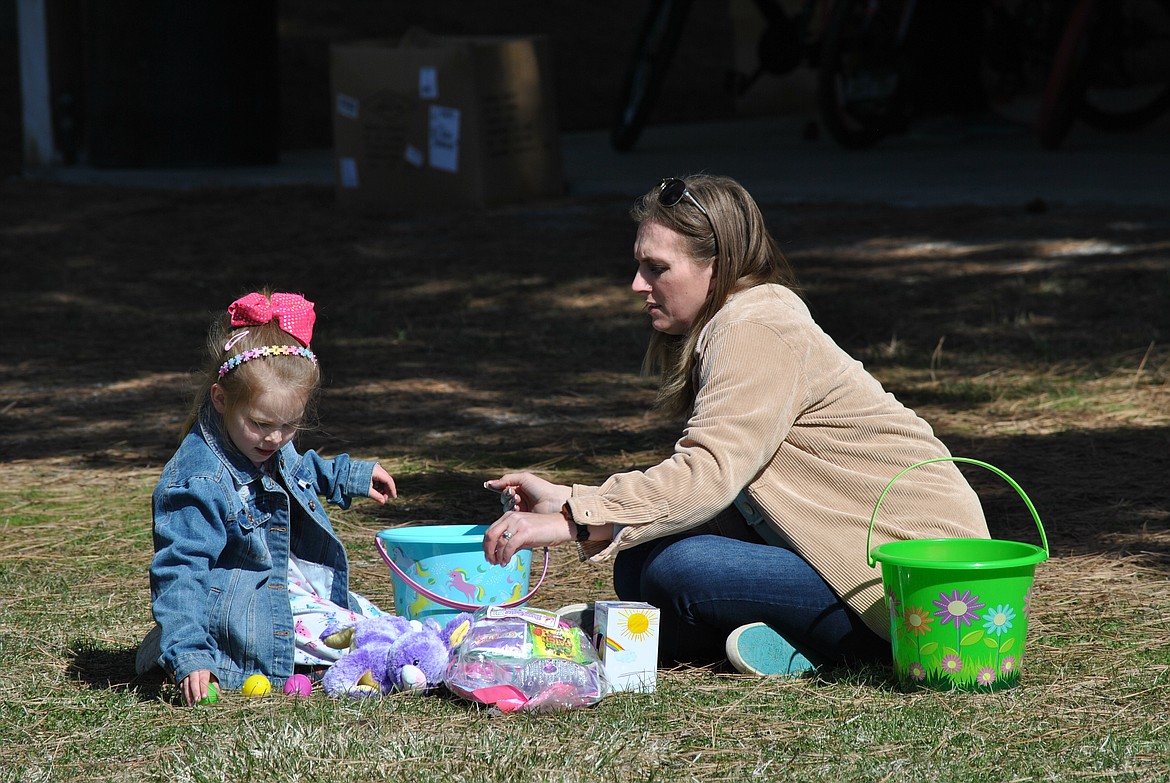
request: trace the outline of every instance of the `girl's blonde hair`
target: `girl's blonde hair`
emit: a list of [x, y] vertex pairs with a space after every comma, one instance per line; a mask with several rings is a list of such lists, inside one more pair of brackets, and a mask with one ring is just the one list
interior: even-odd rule
[[[303, 395], [305, 402], [304, 421], [312, 420], [321, 379], [318, 363], [301, 355], [271, 355], [241, 363], [221, 376], [220, 371], [225, 362], [246, 352], [273, 346], [287, 346], [294, 349], [302, 348], [300, 341], [280, 328], [275, 320], [259, 326], [232, 327], [230, 317], [226, 312], [214, 320], [208, 332], [206, 361], [192, 407], [180, 431], [180, 442], [191, 431], [205, 406], [209, 406], [212, 386], [218, 383], [224, 391], [226, 403], [230, 411], [249, 404], [263, 391], [279, 389]], [[266, 289], [259, 292], [267, 299], [271, 299], [272, 292]]]
[[691, 412], [695, 396], [695, 348], [700, 331], [724, 305], [732, 294], [763, 284], [780, 284], [798, 291], [794, 272], [768, 230], [756, 202], [738, 182], [728, 177], [699, 174], [683, 178], [690, 196], [706, 210], [706, 216], [686, 197], [669, 207], [660, 203], [661, 184], [637, 199], [629, 214], [638, 225], [653, 222], [681, 234], [694, 263], [713, 264], [713, 290], [686, 334], [675, 336], [656, 331], [652, 333], [642, 367], [643, 373], [661, 375], [655, 407], [670, 416], [685, 417]]

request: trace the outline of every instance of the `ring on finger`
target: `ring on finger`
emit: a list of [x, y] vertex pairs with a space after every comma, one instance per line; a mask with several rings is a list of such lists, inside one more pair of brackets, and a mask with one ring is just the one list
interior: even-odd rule
[[509, 530], [506, 530], [502, 535], [505, 541], [506, 540], [510, 540], [513, 536], [513, 532]]

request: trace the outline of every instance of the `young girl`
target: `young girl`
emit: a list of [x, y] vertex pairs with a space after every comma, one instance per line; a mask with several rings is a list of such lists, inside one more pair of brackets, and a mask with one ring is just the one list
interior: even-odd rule
[[154, 548], [150, 577], [155, 627], [139, 649], [138, 667], [140, 674], [158, 664], [179, 684], [185, 703], [194, 705], [206, 697], [212, 680], [227, 688], [239, 688], [250, 674], [265, 674], [278, 689], [298, 666], [325, 667], [342, 654], [318, 642], [318, 635], [332, 621], [381, 614], [367, 600], [349, 591], [346, 550], [334, 531], [320, 498], [346, 509], [355, 496], [367, 496], [382, 504], [397, 494], [393, 479], [378, 463], [352, 460], [345, 453], [327, 460], [311, 450], [300, 455], [291, 442], [311, 407], [321, 382], [317, 357], [309, 347], [315, 318], [313, 304], [297, 294], [252, 293], [234, 302], [211, 329], [206, 380], [183, 429], [180, 447], [164, 469], [153, 496]]

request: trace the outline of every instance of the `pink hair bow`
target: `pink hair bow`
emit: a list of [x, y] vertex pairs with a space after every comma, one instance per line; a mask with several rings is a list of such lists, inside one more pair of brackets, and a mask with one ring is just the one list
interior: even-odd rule
[[313, 303], [298, 294], [282, 293], [273, 293], [270, 301], [259, 293], [252, 293], [238, 299], [229, 306], [228, 311], [232, 327], [255, 326], [266, 324], [275, 319], [279, 328], [296, 338], [307, 347], [311, 341], [315, 317]]

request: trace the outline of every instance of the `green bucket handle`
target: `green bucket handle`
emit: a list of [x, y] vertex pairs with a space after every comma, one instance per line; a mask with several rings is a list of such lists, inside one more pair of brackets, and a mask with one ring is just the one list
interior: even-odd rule
[[993, 465], [971, 458], [948, 456], [923, 461], [910, 466], [904, 469], [892, 478], [880, 495], [872, 513], [868, 531], [866, 548], [868, 563], [871, 568], [876, 567], [876, 559], [873, 555], [871, 547], [873, 529], [878, 511], [883, 499], [898, 479], [915, 468], [934, 463], [946, 461], [967, 463], [983, 467], [995, 473], [1005, 480], [1019, 495], [1031, 513], [1038, 529], [1045, 554], [1049, 556], [1049, 548], [1045, 532], [1038, 513], [1029, 497], [1016, 481], [1003, 471]]

